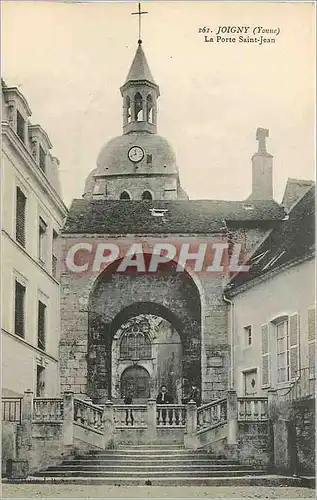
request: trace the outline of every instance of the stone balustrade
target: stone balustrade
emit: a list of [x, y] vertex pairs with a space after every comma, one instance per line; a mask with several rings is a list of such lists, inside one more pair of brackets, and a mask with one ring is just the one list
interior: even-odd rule
[[103, 431], [103, 410], [101, 407], [75, 398], [74, 401], [74, 423], [78, 424], [95, 431], [102, 433]]
[[160, 427], [164, 426], [165, 427], [185, 427], [186, 423], [186, 406], [181, 404], [177, 405], [171, 404], [166, 405], [156, 405], [157, 413], [157, 426]]
[[147, 427], [147, 405], [140, 405], [133, 404], [129, 405], [114, 405], [113, 409], [114, 411], [114, 428], [124, 427], [128, 427], [132, 426], [136, 428], [138, 427], [145, 428]]
[[198, 408], [197, 413], [197, 427], [198, 431], [209, 429], [219, 425], [224, 424], [227, 420], [227, 398], [222, 399], [204, 405]]
[[238, 398], [238, 421], [264, 421], [268, 419], [268, 399], [265, 397], [257, 397], [247, 396], [242, 398]]
[[37, 422], [61, 423], [63, 420], [63, 398], [33, 398], [33, 416], [32, 421], [36, 423]]

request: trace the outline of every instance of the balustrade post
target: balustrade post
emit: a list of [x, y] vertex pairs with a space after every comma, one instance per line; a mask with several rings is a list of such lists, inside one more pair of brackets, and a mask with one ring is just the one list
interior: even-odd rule
[[21, 452], [25, 450], [31, 450], [32, 446], [32, 432], [33, 410], [33, 393], [29, 388], [24, 392], [24, 396], [22, 401], [21, 416], [21, 422], [22, 426], [21, 433], [21, 439], [20, 446], [17, 447], [17, 455], [18, 459], [21, 455]]
[[149, 440], [151, 440], [155, 441], [157, 437], [157, 415], [156, 400], [154, 399], [149, 399], [147, 402], [147, 422], [148, 436]]
[[64, 446], [73, 446], [74, 422], [74, 393], [71, 391], [65, 391], [63, 395], [63, 442]]
[[228, 432], [228, 445], [237, 445], [238, 423], [238, 406], [237, 395], [236, 391], [232, 390], [227, 390], [227, 410]]
[[195, 401], [189, 401], [186, 406], [186, 428], [184, 438], [184, 442], [185, 448], [197, 449], [198, 445], [198, 442], [196, 434], [197, 432], [197, 406]]
[[103, 424], [104, 445], [104, 449], [106, 449], [111, 441], [113, 440], [115, 432], [114, 411], [114, 406], [112, 401], [108, 400], [107, 400], [104, 406], [103, 410], [103, 414], [102, 418]]

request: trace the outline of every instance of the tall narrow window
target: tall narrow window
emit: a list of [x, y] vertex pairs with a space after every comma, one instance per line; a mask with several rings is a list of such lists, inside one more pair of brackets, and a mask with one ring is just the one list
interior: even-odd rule
[[45, 172], [46, 160], [46, 155], [44, 149], [43, 149], [40, 144], [39, 149], [39, 165], [42, 171]]
[[26, 204], [26, 198], [24, 194], [21, 189], [17, 186], [16, 195], [16, 239], [24, 248], [25, 244], [25, 224]]
[[25, 121], [22, 116], [20, 112], [17, 109], [17, 134], [22, 141], [25, 142]]
[[285, 382], [289, 380], [289, 346], [288, 325], [288, 321], [286, 320], [280, 322], [276, 324], [277, 353], [277, 383]]
[[153, 199], [152, 194], [148, 191], [144, 191], [142, 194], [142, 200], [151, 200]]
[[45, 350], [45, 340], [46, 320], [46, 305], [40, 301], [38, 301], [38, 347], [43, 350]]
[[37, 371], [36, 390], [36, 397], [43, 397], [45, 393], [45, 368], [39, 365], [37, 365]]
[[52, 254], [52, 273], [54, 277], [57, 277], [58, 275], [58, 259], [57, 255], [58, 251], [57, 244], [58, 233], [54, 230], [53, 231], [53, 235]]
[[39, 259], [41, 263], [45, 263], [46, 257], [46, 252], [47, 232], [47, 225], [44, 220], [40, 217], [39, 218], [39, 231], [38, 236], [39, 240], [38, 241], [38, 245]]
[[252, 345], [252, 329], [251, 325], [247, 325], [249, 326], [244, 327], [244, 346], [247, 347], [251, 345]]
[[25, 334], [25, 296], [26, 288], [21, 283], [16, 280], [15, 283], [15, 334], [23, 338], [24, 338]]

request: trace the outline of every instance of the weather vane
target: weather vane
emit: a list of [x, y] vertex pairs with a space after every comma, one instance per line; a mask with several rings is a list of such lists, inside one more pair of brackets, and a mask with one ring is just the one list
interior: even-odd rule
[[141, 11], [141, 5], [142, 4], [138, 3], [138, 12], [135, 12], [130, 15], [138, 15], [139, 17], [139, 32], [138, 43], [140, 44], [142, 43], [141, 36], [141, 17], [143, 14], [147, 14], [149, 12], [143, 11]]

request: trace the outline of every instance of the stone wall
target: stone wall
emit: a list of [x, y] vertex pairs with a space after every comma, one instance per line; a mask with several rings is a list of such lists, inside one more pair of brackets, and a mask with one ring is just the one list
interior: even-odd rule
[[17, 431], [18, 423], [2, 421], [1, 430], [2, 437], [1, 444], [1, 457], [2, 475], [6, 475], [6, 465], [8, 459], [17, 459]]
[[[107, 274], [108, 270], [101, 276], [72, 274], [64, 269], [61, 276], [61, 331], [60, 354], [61, 390], [72, 390], [76, 393], [87, 394], [97, 402], [103, 401], [111, 395], [110, 383], [111, 373], [111, 339], [129, 307], [142, 303], [152, 305], [154, 310], [142, 310], [142, 313], [158, 314], [154, 307], [158, 305], [170, 312], [170, 317], [165, 317], [177, 330], [181, 338], [183, 346], [183, 373], [189, 384], [194, 379], [201, 385], [202, 401], [206, 402], [223, 397], [228, 386], [228, 377], [230, 362], [230, 349], [228, 339], [228, 306], [223, 300], [223, 291], [227, 280], [223, 276], [205, 273], [197, 278], [198, 286], [190, 279], [183, 279], [171, 269], [160, 275], [125, 275]], [[230, 229], [228, 236], [229, 240], [242, 243], [248, 252], [261, 240], [265, 233], [265, 229]], [[186, 241], [185, 235], [162, 235], [172, 241]], [[63, 236], [63, 244], [64, 250], [72, 244], [72, 237]], [[102, 238], [92, 236], [89, 240], [97, 243]], [[215, 240], [223, 239], [224, 235], [212, 235]], [[137, 237], [132, 236], [125, 241], [138, 241]], [[112, 237], [115, 244], [116, 238]]]
[[294, 420], [296, 435], [296, 444], [297, 450], [298, 470], [299, 474], [307, 474], [314, 475], [316, 466], [316, 457], [315, 453], [316, 449], [316, 432], [315, 424], [316, 426], [315, 405], [315, 398], [300, 402], [294, 402], [293, 407]]
[[258, 465], [263, 465], [268, 466], [271, 454], [270, 446], [268, 422], [238, 422], [238, 435], [237, 446], [238, 458], [243, 464]]

